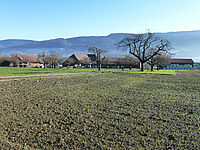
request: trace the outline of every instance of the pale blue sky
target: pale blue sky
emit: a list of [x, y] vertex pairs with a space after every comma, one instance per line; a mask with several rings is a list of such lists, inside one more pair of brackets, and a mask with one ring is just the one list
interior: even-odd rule
[[107, 35], [111, 33], [135, 33], [144, 32], [148, 29], [154, 32], [182, 31], [191, 30], [200, 30], [200, 0], [0, 0], [0, 40], [5, 39], [27, 39], [42, 40], [56, 38], [66, 38], [78, 36], [103, 35]]

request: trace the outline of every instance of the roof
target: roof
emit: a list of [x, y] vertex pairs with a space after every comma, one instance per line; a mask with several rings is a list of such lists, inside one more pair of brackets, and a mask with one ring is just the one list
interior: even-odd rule
[[116, 58], [108, 57], [103, 60], [105, 61], [112, 61], [110, 62], [114, 61], [112, 62], [119, 61], [120, 61], [121, 58]]
[[35, 63], [42, 63], [42, 61], [38, 59], [38, 58], [34, 56], [29, 54], [25, 55], [26, 54], [17, 54], [18, 58], [22, 61], [24, 62]]
[[191, 59], [170, 59], [170, 63], [173, 64], [194, 64], [194, 61]]
[[89, 61], [89, 58], [87, 54], [85, 53], [78, 53], [73, 55], [80, 61], [81, 60], [88, 59]]
[[[119, 61], [123, 61], [121, 60], [125, 59], [127, 58], [118, 58], [114, 57], [116, 58], [112, 57], [107, 57], [106, 59], [105, 57], [105, 61], [115, 62]], [[129, 57], [129, 60], [132, 60], [138, 62], [140, 61], [138, 59], [133, 57]]]

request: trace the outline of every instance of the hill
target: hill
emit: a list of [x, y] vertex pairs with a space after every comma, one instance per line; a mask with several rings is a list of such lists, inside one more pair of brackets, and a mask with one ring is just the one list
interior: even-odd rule
[[[0, 45], [3, 49], [4, 53], [8, 54], [13, 53], [27, 53], [36, 54], [39, 52], [44, 51], [48, 52], [55, 51], [61, 54], [66, 56], [75, 53], [87, 52], [88, 47], [91, 46], [95, 46], [99, 48], [109, 50], [110, 56], [118, 56], [122, 55], [123, 52], [119, 49], [117, 47], [117, 43], [126, 36], [127, 36], [131, 33], [115, 33], [107, 36], [98, 36], [78, 37], [70, 38], [66, 39], [62, 38], [47, 40], [43, 41], [21, 40], [18, 39], [14, 40], [15, 39], [9, 40], [4, 40], [0, 41]], [[199, 49], [200, 45], [200, 30], [196, 30], [198, 31], [185, 31], [177, 32], [159, 33], [155, 33], [159, 36], [170, 41], [175, 50], [174, 49], [175, 56], [172, 57], [181, 58], [192, 58], [196, 61], [200, 61], [200, 53]]]

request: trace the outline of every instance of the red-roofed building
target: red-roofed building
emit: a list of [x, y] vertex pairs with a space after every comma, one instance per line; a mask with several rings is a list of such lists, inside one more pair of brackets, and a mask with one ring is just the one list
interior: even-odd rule
[[20, 67], [29, 67], [42, 68], [43, 66], [43, 61], [42, 61], [36, 57], [32, 55], [28, 54], [16, 54], [17, 60], [18, 58], [19, 66]]

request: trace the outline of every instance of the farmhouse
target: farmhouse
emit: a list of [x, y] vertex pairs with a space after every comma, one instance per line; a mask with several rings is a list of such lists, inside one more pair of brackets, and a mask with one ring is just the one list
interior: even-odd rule
[[18, 64], [19, 67], [33, 67], [42, 68], [43, 66], [43, 62], [36, 57], [32, 55], [28, 54], [30, 55], [20, 54], [16, 54], [16, 58], [17, 58], [19, 63]]

